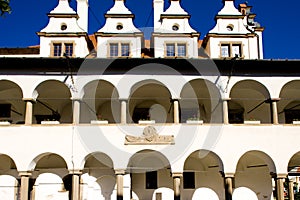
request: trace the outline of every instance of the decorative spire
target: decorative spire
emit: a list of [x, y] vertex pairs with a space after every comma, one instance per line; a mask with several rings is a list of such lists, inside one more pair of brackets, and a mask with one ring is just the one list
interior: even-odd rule
[[59, 0], [59, 2], [56, 8], [49, 13], [52, 14], [76, 14], [76, 12], [70, 7], [69, 2], [68, 0]]
[[124, 1], [125, 0], [114, 0], [115, 2], [114, 6], [106, 13], [109, 14], [132, 14], [130, 10], [125, 6]]
[[241, 14], [238, 10], [236, 7], [235, 9], [234, 0], [223, 0], [224, 6], [222, 10], [217, 14], [220, 15], [241, 15]]
[[171, 0], [171, 2], [170, 7], [162, 14], [169, 15], [167, 14], [175, 15], [173, 14], [180, 15], [188, 15], [188, 13], [182, 8], [180, 4], [180, 0]]

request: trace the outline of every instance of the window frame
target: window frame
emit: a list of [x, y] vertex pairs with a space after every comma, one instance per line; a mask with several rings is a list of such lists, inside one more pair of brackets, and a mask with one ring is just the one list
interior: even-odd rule
[[[188, 56], [188, 44], [185, 42], [181, 42], [171, 41], [169, 42], [165, 42], [164, 47], [164, 57], [167, 58], [172, 58], [176, 57], [183, 58], [187, 58]], [[168, 56], [168, 51], [167, 46], [169, 45], [174, 45], [175, 48], [174, 49], [175, 53], [174, 51], [174, 56]], [[185, 46], [185, 56], [179, 55], [179, 50], [178, 46]]]
[[[75, 45], [74, 41], [52, 41], [51, 44], [51, 51], [50, 56], [53, 57], [63, 57], [66, 51], [66, 46], [68, 45], [72, 46], [72, 55], [66, 55], [69, 57], [75, 57]], [[60, 44], [61, 46], [60, 55], [55, 55], [55, 45], [59, 45]]]
[[[110, 58], [125, 58], [132, 57], [131, 50], [131, 42], [127, 41], [109, 41], [107, 51], [107, 57]], [[111, 46], [112, 44], [116, 44], [118, 45], [117, 50], [118, 51], [116, 56], [112, 56], [111, 53]], [[128, 45], [128, 51], [127, 55], [123, 56], [123, 45]]]
[[[234, 55], [233, 54], [233, 47], [235, 46], [239, 46], [240, 54], [238, 58], [244, 58], [243, 49], [243, 43], [241, 42], [220, 42], [219, 47], [220, 45], [220, 58], [233, 58], [236, 56]], [[222, 51], [222, 47], [224, 46], [228, 46], [228, 52], [229, 56], [223, 56]]]

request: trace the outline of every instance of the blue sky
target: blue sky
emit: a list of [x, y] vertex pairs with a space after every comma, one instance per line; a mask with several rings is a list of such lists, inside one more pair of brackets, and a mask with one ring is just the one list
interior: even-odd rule
[[[253, 6], [252, 11], [257, 14], [256, 20], [265, 28], [264, 35], [264, 57], [267, 59], [300, 59], [300, 38], [299, 14], [300, 0], [284, 0], [286, 1], [274, 0], [270, 1], [266, 0], [248, 0], [248, 4]], [[0, 18], [0, 47], [24, 47], [39, 44], [39, 37], [35, 34], [47, 25], [48, 19], [47, 15], [57, 4], [58, 0], [11, 0], [12, 13]], [[215, 24], [214, 17], [223, 5], [222, 0], [181, 0], [181, 5], [191, 16], [190, 22], [193, 28], [201, 33], [201, 40], [206, 34]], [[135, 14], [135, 18], [134, 22], [137, 27], [153, 27], [152, 0], [126, 0], [126, 6]], [[105, 22], [104, 15], [107, 10], [113, 5], [114, 0], [89, 0], [90, 7], [89, 20], [89, 33], [92, 34], [101, 28]], [[71, 0], [71, 6], [76, 9], [76, 0]], [[243, 3], [246, 0], [236, 0], [235, 4]], [[165, 0], [167, 8], [169, 0]]]

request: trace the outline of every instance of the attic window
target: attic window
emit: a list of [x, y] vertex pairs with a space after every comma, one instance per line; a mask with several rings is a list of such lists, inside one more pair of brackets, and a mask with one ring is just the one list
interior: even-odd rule
[[61, 25], [61, 30], [63, 31], [67, 29], [67, 25], [64, 23], [62, 24]]
[[117, 24], [116, 29], [118, 30], [122, 30], [123, 29], [123, 25], [121, 24]]
[[179, 25], [178, 24], [174, 24], [172, 27], [173, 32], [174, 31], [178, 31], [179, 29]]
[[234, 27], [232, 24], [230, 24], [226, 27], [227, 31], [233, 31]]

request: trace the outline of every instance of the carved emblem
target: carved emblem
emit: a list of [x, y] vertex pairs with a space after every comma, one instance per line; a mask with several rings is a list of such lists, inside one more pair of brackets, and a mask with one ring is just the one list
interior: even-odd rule
[[153, 145], [159, 145], [174, 144], [174, 136], [172, 135], [163, 135], [163, 136], [158, 134], [156, 129], [152, 126], [148, 126], [144, 128], [142, 136], [139, 137], [127, 135], [125, 137], [125, 145], [148, 145], [146, 144]]

